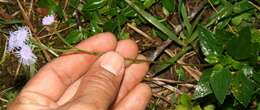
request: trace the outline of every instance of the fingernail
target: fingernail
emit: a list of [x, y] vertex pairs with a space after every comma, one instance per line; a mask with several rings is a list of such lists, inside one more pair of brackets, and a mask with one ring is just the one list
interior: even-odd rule
[[116, 75], [120, 75], [120, 74], [122, 71], [124, 67], [124, 61], [123, 57], [118, 54], [119, 53], [113, 52], [110, 52], [106, 53], [102, 56], [101, 56], [100, 60], [101, 58], [101, 64], [100, 62], [101, 67], [113, 74]]

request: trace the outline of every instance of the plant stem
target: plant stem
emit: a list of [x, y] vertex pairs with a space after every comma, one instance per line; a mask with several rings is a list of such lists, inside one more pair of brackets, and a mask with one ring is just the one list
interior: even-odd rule
[[156, 71], [153, 73], [156, 74], [164, 70], [173, 64], [175, 64], [178, 59], [180, 58], [191, 49], [193, 48], [190, 46], [186, 46], [188, 47], [185, 47], [178, 53], [173, 57], [169, 59], [167, 59], [169, 60], [159, 66], [157, 70], [156, 68]]
[[[6, 41], [4, 51], [2, 57], [0, 61], [0, 65], [5, 61], [6, 57], [7, 45], [7, 39]], [[4, 36], [6, 37], [5, 34]]]

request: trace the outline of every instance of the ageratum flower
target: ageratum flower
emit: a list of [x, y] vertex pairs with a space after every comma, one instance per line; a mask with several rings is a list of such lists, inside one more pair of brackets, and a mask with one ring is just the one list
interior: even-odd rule
[[15, 48], [19, 47], [24, 44], [25, 44], [28, 39], [30, 35], [30, 32], [28, 27], [24, 26], [25, 27], [18, 27], [18, 30], [13, 32], [9, 32], [10, 36], [8, 42], [8, 51], [12, 52]]
[[32, 51], [31, 47], [27, 45], [23, 45], [21, 49], [22, 50], [20, 50], [16, 52], [15, 53], [16, 57], [19, 58], [19, 62], [20, 62], [25, 65], [30, 65], [35, 63], [37, 58]]
[[10, 35], [8, 41], [8, 46], [7, 50], [12, 53], [14, 53], [17, 58], [19, 58], [19, 62], [20, 62], [25, 65], [30, 65], [35, 63], [37, 58], [33, 53], [28, 41], [29, 41], [29, 36], [31, 36], [30, 31], [28, 27], [24, 26], [25, 27], [18, 27], [18, 30], [16, 31], [10, 32]]
[[42, 20], [42, 25], [46, 25], [45, 26], [53, 24], [55, 20], [55, 16], [53, 15], [47, 15], [49, 16], [45, 16]]

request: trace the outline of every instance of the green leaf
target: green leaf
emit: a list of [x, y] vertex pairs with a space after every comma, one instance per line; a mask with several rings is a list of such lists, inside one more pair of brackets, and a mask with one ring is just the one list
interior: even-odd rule
[[[252, 42], [260, 44], [260, 29], [256, 29], [254, 27], [251, 31], [252, 38]], [[260, 48], [260, 47], [259, 46], [259, 48]]]
[[176, 71], [176, 74], [178, 78], [178, 80], [183, 81], [185, 81], [187, 77], [186, 76], [184, 69], [182, 67], [178, 67], [175, 71]]
[[38, 0], [37, 4], [41, 7], [48, 8], [55, 6], [56, 6], [56, 2], [53, 0]]
[[242, 72], [244, 71], [240, 71], [238, 72], [237, 72], [233, 75], [231, 87], [232, 88], [231, 91], [233, 95], [240, 103], [246, 107], [249, 103], [251, 99], [251, 98], [255, 91], [254, 92], [255, 85], [244, 75], [246, 74]]
[[249, 3], [248, 0], [242, 0], [240, 1], [235, 3], [233, 9], [234, 12], [236, 13], [240, 13], [247, 10], [254, 8], [254, 6]]
[[156, 69], [154, 73], [155, 74], [156, 74], [164, 70], [172, 65], [176, 63], [176, 61], [180, 58], [192, 48], [189, 46], [187, 47], [186, 47], [183, 49], [173, 57], [169, 59], [166, 61], [164, 61], [166, 62], [162, 64], [157, 68]]
[[152, 24], [161, 31], [167, 35], [168, 35], [169, 38], [173, 40], [180, 45], [183, 45], [181, 46], [186, 45], [181, 40], [177, 38], [177, 36], [172, 32], [174, 31], [172, 31], [163, 24], [160, 22], [154, 17], [153, 16], [142, 9], [129, 0], [124, 0], [132, 7], [141, 15], [149, 22]]
[[235, 59], [240, 60], [244, 60], [250, 57], [256, 53], [256, 49], [255, 49], [253, 44], [251, 42], [251, 32], [249, 27], [246, 27], [242, 28], [239, 32], [239, 36], [237, 37], [235, 37], [227, 43], [227, 50], [228, 54], [234, 58]]
[[81, 31], [77, 30], [74, 30], [72, 31], [67, 35], [65, 39], [69, 44], [73, 44], [77, 43], [82, 40], [86, 38], [87, 36], [88, 35], [84, 35], [86, 34]]
[[204, 71], [203, 72], [203, 73], [200, 80], [199, 81], [196, 87], [195, 91], [193, 95], [193, 99], [196, 99], [204, 97], [212, 93], [213, 93], [213, 92], [210, 86], [210, 77], [213, 71], [213, 69], [208, 69]]
[[224, 101], [230, 87], [231, 81], [231, 73], [228, 69], [222, 68], [218, 70], [215, 70], [214, 68], [213, 72], [210, 77], [210, 84], [215, 95], [220, 104], [223, 104]]
[[101, 8], [105, 6], [108, 0], [87, 0], [83, 7], [83, 11], [94, 11]]
[[202, 51], [205, 56], [212, 55], [221, 55], [223, 51], [224, 47], [221, 45], [220, 45], [218, 41], [213, 35], [210, 31], [205, 28], [201, 26], [198, 27], [199, 31], [200, 39], [200, 43]]
[[180, 8], [180, 12], [184, 23], [186, 30], [187, 28], [188, 36], [190, 37], [192, 33], [192, 27], [188, 18], [188, 16], [186, 8], [184, 2], [182, 2]]
[[255, 73], [254, 72], [253, 77], [254, 81], [260, 84], [260, 71], [259, 71]]
[[175, 0], [163, 0], [161, 1], [164, 8], [171, 13], [173, 12], [175, 8], [175, 3], [176, 5]]
[[225, 44], [234, 37], [236, 36], [232, 33], [225, 30], [223, 30], [217, 29], [215, 33], [215, 38], [219, 40], [218, 41], [222, 44]]
[[149, 8], [150, 7], [155, 3], [156, 3], [156, 0], [144, 0], [143, 6], [144, 4], [145, 8]]
[[251, 14], [249, 13], [244, 13], [240, 15], [233, 18], [232, 20], [232, 24], [237, 25], [239, 25], [242, 21], [243, 20], [249, 20], [251, 16]]
[[178, 99], [177, 103], [179, 104], [177, 105], [182, 105], [188, 108], [191, 108], [192, 106], [192, 104], [191, 97], [184, 93], [183, 95], [182, 93]]
[[231, 16], [232, 12], [232, 7], [234, 6], [230, 3], [229, 2], [225, 2], [223, 6], [221, 6], [217, 12], [218, 13], [213, 14], [212, 17], [209, 17], [209, 21], [207, 25], [207, 27], [213, 24], [226, 18], [230, 16]]
[[219, 62], [219, 60], [218, 56], [214, 55], [209, 55], [205, 58], [205, 62], [206, 61], [210, 64], [215, 64]]
[[213, 105], [208, 105], [203, 108], [205, 110], [215, 110], [215, 106]]

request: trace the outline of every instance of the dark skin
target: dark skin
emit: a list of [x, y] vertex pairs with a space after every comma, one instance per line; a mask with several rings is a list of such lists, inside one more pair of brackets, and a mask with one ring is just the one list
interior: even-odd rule
[[117, 41], [114, 35], [110, 33], [101, 33], [79, 43], [76, 47], [91, 52], [104, 52], [104, 54], [100, 57], [83, 53], [72, 54], [68, 55], [63, 55], [60, 57], [47, 64], [42, 68], [39, 71], [25, 86], [14, 101], [8, 105], [8, 110], [51, 110], [49, 109], [58, 110], [131, 110], [144, 110], [146, 107], [151, 97], [151, 90], [149, 86], [141, 82], [144, 76], [148, 72], [149, 66], [146, 62], [135, 64], [131, 64], [123, 58], [135, 58], [145, 60], [144, 56], [138, 54], [138, 47], [134, 41], [128, 40]]

